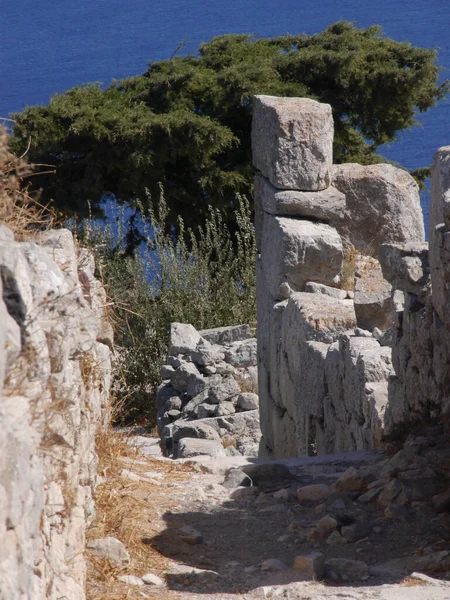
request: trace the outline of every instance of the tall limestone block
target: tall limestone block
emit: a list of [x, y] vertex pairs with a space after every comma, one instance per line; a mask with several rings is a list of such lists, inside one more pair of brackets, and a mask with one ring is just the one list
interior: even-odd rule
[[380, 244], [385, 243], [424, 242], [424, 227], [418, 188], [413, 178], [406, 172], [391, 165], [381, 164], [366, 166], [350, 163], [333, 166], [333, 186], [346, 195], [346, 204], [344, 228], [340, 233], [346, 236], [353, 245], [363, 254], [377, 257]]
[[443, 322], [450, 324], [449, 292], [450, 284], [450, 145], [438, 150], [434, 158], [432, 169], [432, 190], [430, 212], [429, 247], [429, 261], [431, 277], [433, 307]]
[[330, 186], [332, 161], [332, 145], [334, 128], [330, 104], [321, 104], [308, 98], [281, 98], [269, 96], [255, 96], [253, 108], [252, 141], [253, 163], [270, 181], [276, 187], [282, 189], [294, 189], [310, 191], [322, 190]]
[[279, 286], [286, 283], [295, 291], [302, 291], [305, 285], [309, 281], [328, 284], [336, 281], [341, 270], [343, 258], [343, 248], [340, 236], [335, 229], [325, 224], [265, 215], [263, 227], [261, 260], [263, 273], [270, 295], [275, 299], [283, 299]]

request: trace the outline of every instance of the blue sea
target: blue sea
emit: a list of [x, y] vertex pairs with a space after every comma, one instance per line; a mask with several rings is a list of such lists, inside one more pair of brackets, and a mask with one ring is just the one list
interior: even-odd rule
[[[450, 3], [446, 0], [300, 0], [171, 0], [76, 0], [0, 0], [0, 118], [27, 106], [47, 103], [52, 94], [65, 91], [75, 85], [95, 81], [107, 85], [113, 80], [142, 73], [149, 61], [169, 58], [178, 50], [182, 54], [195, 53], [200, 43], [223, 33], [251, 33], [257, 36], [272, 36], [301, 33], [314, 34], [342, 18], [363, 27], [379, 23], [390, 38], [438, 50], [438, 63], [443, 67], [442, 79], [450, 78]], [[444, 100], [438, 107], [419, 117], [420, 126], [400, 135], [399, 140], [383, 150], [385, 156], [410, 169], [431, 164], [433, 154], [438, 147], [450, 144], [450, 103]], [[428, 212], [426, 194], [423, 199], [424, 213]]]

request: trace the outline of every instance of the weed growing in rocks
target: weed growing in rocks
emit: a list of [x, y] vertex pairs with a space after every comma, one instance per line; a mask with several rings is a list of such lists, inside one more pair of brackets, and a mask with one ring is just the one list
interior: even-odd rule
[[203, 226], [196, 231], [186, 230], [180, 217], [176, 231], [167, 227], [168, 209], [162, 192], [157, 209], [152, 209], [141, 223], [141, 235], [144, 241], [134, 255], [128, 252], [120, 242], [126, 237], [127, 227], [124, 211], [118, 214], [116, 231], [91, 220], [83, 222], [78, 229], [79, 240], [94, 250], [100, 275], [113, 305], [115, 334], [117, 346], [115, 370], [115, 394], [124, 406], [123, 416], [128, 420], [144, 416], [146, 424], [153, 424], [155, 420], [154, 400], [155, 388], [160, 382], [159, 372], [167, 353], [170, 323], [175, 321], [193, 324], [198, 329], [243, 323], [256, 324], [255, 262], [256, 250], [254, 230], [249, 203], [245, 198], [239, 198], [236, 214], [237, 231], [231, 232], [220, 211], [210, 208], [208, 217]]

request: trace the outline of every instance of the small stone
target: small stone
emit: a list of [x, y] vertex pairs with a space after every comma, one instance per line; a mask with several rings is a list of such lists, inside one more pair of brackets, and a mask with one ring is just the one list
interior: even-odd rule
[[268, 559], [261, 563], [261, 570], [266, 571], [280, 571], [285, 570], [288, 568], [287, 567], [282, 561], [278, 559], [272, 558], [273, 559]]
[[329, 515], [326, 515], [319, 520], [317, 524], [317, 528], [321, 531], [326, 534], [331, 532], [337, 529], [338, 525], [338, 524], [337, 520]]
[[290, 499], [290, 493], [288, 489], [283, 488], [275, 492], [273, 495], [274, 498], [281, 501], [286, 502]]
[[123, 568], [129, 565], [131, 561], [130, 556], [124, 544], [117, 539], [112, 537], [107, 537], [91, 540], [87, 543], [87, 547], [94, 556], [105, 559], [114, 567]]
[[295, 557], [293, 569], [310, 580], [319, 580], [323, 579], [324, 573], [324, 558], [322, 554], [316, 552], [308, 555], [300, 555]]
[[373, 488], [370, 490], [358, 497], [357, 501], [364, 504], [364, 503], [368, 503], [370, 502], [380, 494], [382, 488]]
[[224, 481], [222, 485], [226, 488], [235, 488], [245, 486], [245, 487], [253, 485], [252, 479], [241, 470], [232, 468], [227, 471]]
[[164, 580], [157, 576], [152, 573], [148, 573], [144, 575], [141, 578], [144, 583], [148, 585], [163, 586], [165, 582], [164, 581]]
[[349, 492], [358, 491], [362, 490], [365, 486], [364, 478], [360, 474], [354, 467], [349, 467], [344, 473], [334, 484], [333, 488], [334, 487], [337, 492]]
[[253, 498], [258, 495], [258, 491], [256, 487], [252, 486], [253, 487], [238, 487], [230, 493], [230, 498], [237, 500]]
[[348, 540], [343, 537], [342, 536], [338, 531], [333, 531], [327, 539], [326, 543], [330, 545], [335, 544], [344, 544], [348, 543]]
[[203, 539], [202, 535], [199, 531], [194, 528], [190, 526], [185, 526], [176, 531], [181, 540], [188, 544], [192, 545], [203, 544]]
[[296, 494], [297, 498], [300, 502], [317, 501], [322, 501], [327, 499], [331, 495], [331, 490], [329, 486], [324, 484], [313, 484], [311, 485], [305, 486], [298, 489]]
[[370, 532], [370, 528], [368, 523], [362, 522], [358, 522], [350, 525], [344, 526], [341, 529], [341, 535], [346, 539], [353, 542], [364, 538], [368, 536]]
[[130, 585], [139, 586], [143, 586], [144, 582], [142, 578], [132, 575], [122, 575], [118, 577], [118, 580], [126, 584]]
[[340, 579], [346, 581], [366, 581], [369, 577], [369, 570], [368, 565], [364, 562], [350, 559], [340, 558], [333, 559], [330, 559], [325, 562], [325, 573], [333, 579]]
[[242, 393], [238, 395], [237, 402], [237, 407], [243, 410], [255, 410], [259, 409], [259, 398], [257, 394], [246, 392], [247, 393]]
[[396, 520], [405, 520], [409, 518], [410, 512], [406, 506], [395, 504], [391, 504], [386, 507], [384, 511], [384, 515], [388, 518]]

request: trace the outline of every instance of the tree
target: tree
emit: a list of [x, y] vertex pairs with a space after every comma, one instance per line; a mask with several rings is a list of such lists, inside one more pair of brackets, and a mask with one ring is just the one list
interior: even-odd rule
[[189, 55], [151, 63], [143, 75], [115, 82], [103, 92], [96, 84], [78, 87], [52, 98], [48, 106], [33, 107], [15, 115], [14, 146], [19, 153], [25, 151], [31, 138], [29, 157], [33, 162], [56, 165], [56, 175], [46, 175], [36, 180], [65, 212], [86, 212], [88, 199], [95, 209], [106, 193], [132, 203], [138, 198], [145, 199], [145, 188], [157, 197], [159, 181], [163, 185], [168, 204], [172, 210], [171, 223], [175, 222], [175, 214], [182, 215], [187, 225], [196, 226], [210, 206], [232, 209], [236, 193], [250, 194], [253, 175], [250, 142], [252, 99], [255, 94], [287, 96], [306, 96], [331, 104], [335, 121], [334, 162], [354, 161], [367, 164], [381, 161], [376, 152], [380, 145], [395, 140], [398, 132], [415, 124], [415, 111], [426, 111], [447, 93], [448, 83], [438, 85], [439, 68], [436, 64], [436, 52], [385, 38], [378, 26], [360, 29], [347, 22], [338, 22], [316, 36], [296, 35], [258, 39], [248, 35], [224, 35], [200, 46], [198, 56]]

